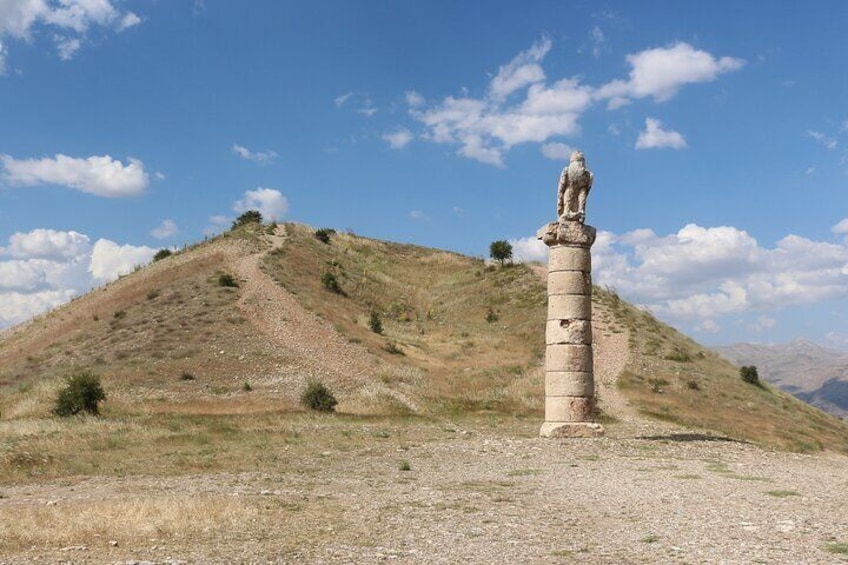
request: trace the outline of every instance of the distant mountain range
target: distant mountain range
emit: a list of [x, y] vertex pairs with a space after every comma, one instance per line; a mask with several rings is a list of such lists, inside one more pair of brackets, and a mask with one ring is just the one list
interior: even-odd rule
[[722, 355], [738, 365], [756, 365], [761, 378], [804, 401], [841, 418], [848, 418], [848, 353], [833, 349], [826, 348], [804, 340], [796, 340], [788, 344], [766, 345], [743, 343], [713, 348]]

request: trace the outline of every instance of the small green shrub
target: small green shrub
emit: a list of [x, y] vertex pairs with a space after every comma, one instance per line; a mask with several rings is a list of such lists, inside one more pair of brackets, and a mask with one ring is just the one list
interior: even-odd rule
[[760, 386], [759, 378], [757, 368], [756, 366], [742, 366], [740, 369], [740, 378], [745, 382], [753, 385]]
[[82, 371], [66, 379], [66, 386], [60, 390], [55, 403], [53, 413], [59, 416], [65, 417], [77, 414], [83, 411], [95, 415], [99, 415], [99, 403], [107, 398], [101, 385], [99, 377], [88, 371]]
[[686, 384], [687, 388], [691, 390], [700, 391], [701, 389], [699, 384], [696, 380], [692, 379], [689, 379]]
[[399, 471], [410, 471], [411, 467], [409, 462], [405, 460], [404, 460], [400, 462], [399, 467]]
[[228, 287], [235, 288], [239, 287], [239, 285], [232, 275], [224, 273], [219, 276], [218, 281], [218, 285], [222, 287]]
[[496, 312], [491, 308], [489, 308], [485, 316], [485, 321], [490, 324], [496, 322], [500, 319], [499, 318]]
[[173, 253], [172, 251], [166, 248], [163, 248], [156, 252], [156, 253], [153, 257], [153, 262], [156, 262], [166, 258], [172, 255]]
[[185, 381], [191, 381], [195, 380], [195, 376], [191, 373], [187, 371], [183, 371], [180, 377], [180, 380]]
[[253, 390], [253, 387], [248, 383], [250, 382], [245, 382], [243, 385], [242, 390], [246, 392], [249, 392]]
[[322, 228], [315, 231], [315, 237], [320, 241], [326, 244], [330, 244], [331, 236], [337, 232], [333, 229], [329, 228]]
[[249, 210], [240, 215], [232, 224], [232, 229], [234, 230], [240, 227], [251, 224], [261, 224], [263, 220], [262, 216], [260, 212], [256, 210]]
[[318, 411], [329, 412], [333, 412], [338, 402], [332, 393], [324, 384], [319, 381], [309, 381], [305, 390], [301, 396], [301, 404], [310, 409]]
[[335, 275], [329, 272], [325, 272], [321, 278], [321, 283], [325, 289], [336, 294], [342, 294], [342, 290]]
[[381, 334], [383, 333], [383, 326], [380, 318], [378, 312], [372, 311], [370, 315], [369, 322], [369, 327], [374, 333]]
[[115, 312], [114, 311], [113, 318], [117, 320], [125, 318], [127, 313], [123, 310], [119, 310]]
[[159, 290], [157, 289], [151, 289], [147, 294], [146, 296], [148, 300], [152, 300], [159, 296]]

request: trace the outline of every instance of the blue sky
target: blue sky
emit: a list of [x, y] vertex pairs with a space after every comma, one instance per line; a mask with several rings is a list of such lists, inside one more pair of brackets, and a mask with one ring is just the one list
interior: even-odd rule
[[17, 323], [149, 260], [156, 249], [194, 242], [225, 229], [240, 211], [256, 207], [269, 217], [485, 256], [491, 240], [510, 239], [521, 258], [545, 259], [534, 232], [555, 216], [556, 182], [572, 148], [582, 149], [595, 178], [586, 220], [599, 229], [593, 278], [704, 343], [781, 342], [800, 337], [848, 349], [848, 76], [845, 2], [470, 2], [442, 1], [0, 0], [0, 328]]

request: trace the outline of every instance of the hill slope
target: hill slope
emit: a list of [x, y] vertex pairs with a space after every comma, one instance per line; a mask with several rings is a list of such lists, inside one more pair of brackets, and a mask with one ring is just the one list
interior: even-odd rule
[[840, 417], [848, 417], [848, 354], [837, 350], [825, 348], [803, 340], [797, 340], [787, 344], [767, 345], [742, 343], [714, 349], [733, 362], [746, 365], [756, 365], [763, 378], [799, 398], [823, 410]]
[[[296, 402], [307, 380], [321, 380], [337, 393], [340, 412], [359, 415], [459, 417], [477, 414], [542, 421], [545, 294], [544, 269], [521, 264], [501, 269], [454, 253], [334, 233], [326, 244], [308, 226], [290, 224], [275, 227], [249, 226], [159, 261], [10, 332], [0, 342], [1, 418], [45, 422], [61, 377], [81, 367], [101, 373], [108, 395], [105, 416], [146, 418], [149, 414], [198, 415], [281, 414], [299, 410]], [[643, 434], [714, 433], [792, 450], [848, 450], [848, 427], [780, 391], [743, 384], [735, 366], [600, 288], [594, 295], [596, 352], [601, 418], [613, 438]], [[219, 275], [230, 274], [239, 282], [238, 288], [218, 286]], [[380, 319], [384, 330], [377, 334], [369, 327], [372, 313]]]

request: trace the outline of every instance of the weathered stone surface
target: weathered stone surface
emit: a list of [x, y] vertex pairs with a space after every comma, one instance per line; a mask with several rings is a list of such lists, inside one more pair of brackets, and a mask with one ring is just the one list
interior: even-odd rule
[[559, 246], [550, 248], [549, 252], [548, 269], [549, 273], [560, 271], [582, 271], [587, 273], [591, 272], [591, 256], [589, 248]]
[[541, 227], [537, 232], [537, 239], [541, 239], [545, 244], [552, 248], [559, 246], [566, 246], [584, 248], [589, 248], [594, 242], [596, 238], [596, 229], [592, 226], [575, 221], [561, 221], [547, 224]]
[[592, 422], [595, 403], [594, 397], [546, 396], [545, 407], [545, 422]]
[[590, 296], [584, 295], [549, 295], [548, 300], [548, 320], [574, 319], [591, 320], [592, 305]]
[[546, 397], [579, 396], [591, 397], [594, 396], [594, 384], [593, 373], [589, 372], [547, 372], [545, 376], [545, 391]]
[[584, 155], [579, 151], [575, 151], [571, 155], [569, 165], [563, 169], [558, 186], [557, 215], [560, 221], [574, 221], [584, 223], [586, 200], [594, 179], [593, 175], [586, 166]]
[[584, 247], [591, 247], [596, 238], [596, 229], [589, 225], [573, 221], [559, 222], [557, 233], [557, 242], [562, 245]]
[[577, 295], [591, 295], [592, 288], [591, 283], [591, 276], [588, 272], [576, 271], [557, 271], [548, 273], [548, 295], [555, 295], [572, 294]]
[[590, 320], [566, 319], [559, 320], [548, 320], [546, 330], [546, 345], [561, 344], [588, 345], [592, 345], [592, 328]]
[[536, 235], [537, 239], [541, 240], [548, 246], [556, 245], [557, 241], [558, 222], [551, 222], [538, 229]]
[[591, 438], [602, 437], [605, 431], [602, 425], [590, 422], [569, 423], [557, 422], [545, 422], [542, 426], [540, 432], [540, 437], [551, 438]]
[[546, 372], [593, 372], [593, 362], [592, 347], [589, 345], [566, 345], [557, 344], [546, 346], [546, 361], [545, 368]]

